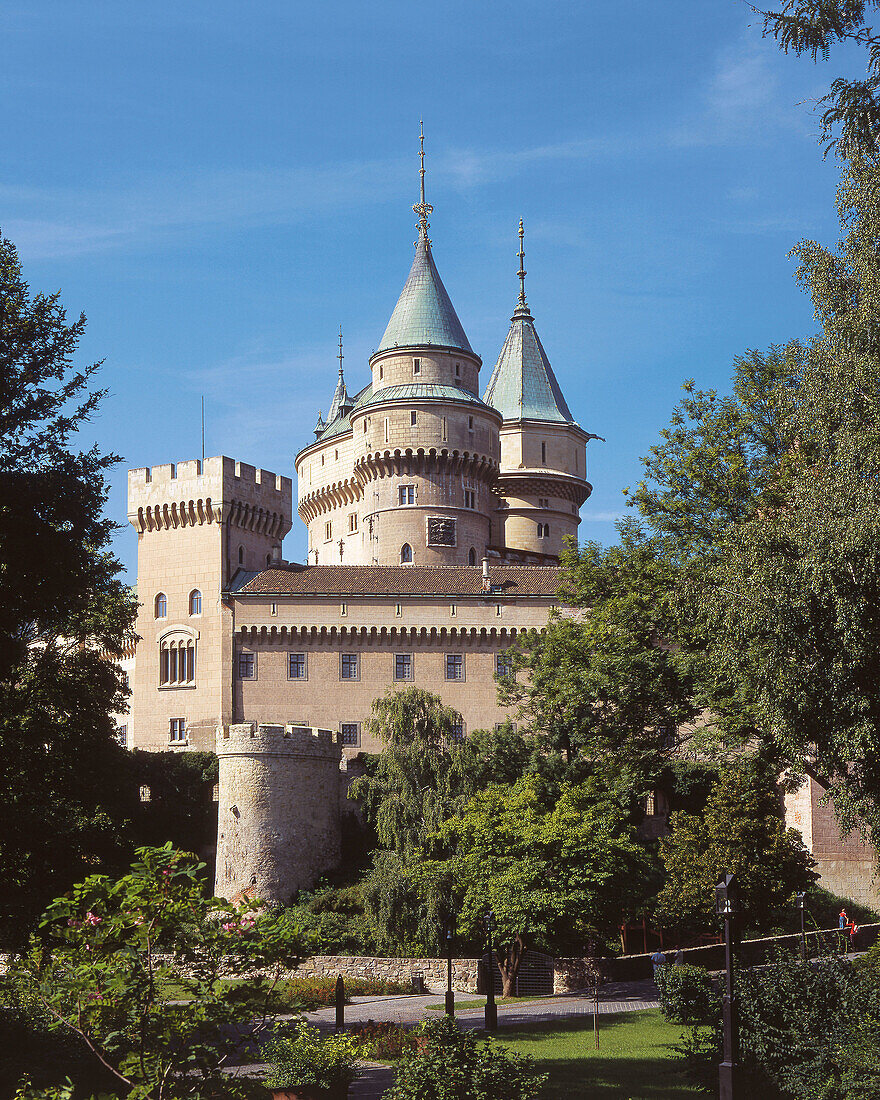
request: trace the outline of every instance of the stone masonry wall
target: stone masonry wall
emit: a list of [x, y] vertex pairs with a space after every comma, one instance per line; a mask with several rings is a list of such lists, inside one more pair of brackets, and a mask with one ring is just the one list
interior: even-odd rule
[[[340, 973], [344, 978], [400, 982], [408, 986], [414, 982], [429, 992], [442, 994], [447, 988], [447, 963], [445, 959], [427, 958], [386, 958], [327, 956], [315, 956], [305, 960], [295, 972], [295, 977], [325, 977], [335, 979]], [[480, 959], [453, 959], [453, 988], [456, 992], [477, 993], [479, 984], [478, 979]]]

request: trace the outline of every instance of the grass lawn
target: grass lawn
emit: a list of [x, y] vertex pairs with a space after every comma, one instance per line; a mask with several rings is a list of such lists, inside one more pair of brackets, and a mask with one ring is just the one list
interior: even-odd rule
[[658, 1009], [600, 1016], [599, 1051], [595, 1049], [592, 1017], [565, 1020], [550, 1024], [538, 1024], [530, 1028], [499, 1028], [498, 1040], [513, 1051], [532, 1056], [542, 1071], [551, 1074], [544, 1095], [548, 1100], [587, 1098], [601, 1100], [681, 1100], [701, 1095], [695, 1087], [688, 1084], [681, 1073], [678, 1060], [670, 1048], [679, 1041], [683, 1028], [666, 1022]]

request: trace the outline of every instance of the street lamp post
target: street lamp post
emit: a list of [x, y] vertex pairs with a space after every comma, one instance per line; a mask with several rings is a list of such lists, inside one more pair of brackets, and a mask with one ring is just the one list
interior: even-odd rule
[[739, 1079], [740, 1075], [739, 1058], [738, 1014], [733, 982], [733, 970], [737, 915], [739, 911], [739, 892], [735, 876], [727, 874], [720, 879], [716, 886], [716, 914], [724, 921], [726, 974], [725, 991], [722, 1003], [723, 1027], [723, 1060], [719, 1067], [719, 1100], [740, 1100]]
[[454, 994], [452, 984], [452, 959], [453, 933], [450, 927], [446, 933], [447, 959], [447, 988], [445, 996], [445, 1011], [447, 1016], [454, 1019]]
[[487, 969], [487, 996], [484, 1014], [484, 1026], [487, 1031], [497, 1031], [497, 1005], [495, 1000], [494, 981], [494, 958], [492, 934], [495, 926], [494, 915], [491, 911], [486, 914], [486, 924], [487, 930], [489, 963]]
[[805, 933], [805, 892], [799, 892], [796, 894], [800, 915], [801, 941], [801, 959], [805, 961], [807, 957], [807, 949]]

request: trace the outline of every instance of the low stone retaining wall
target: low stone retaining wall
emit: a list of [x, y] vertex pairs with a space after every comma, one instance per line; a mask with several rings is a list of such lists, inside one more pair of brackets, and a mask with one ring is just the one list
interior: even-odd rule
[[[386, 958], [327, 956], [314, 956], [303, 961], [294, 973], [298, 977], [326, 977], [334, 979], [340, 973], [344, 978], [397, 982], [410, 986], [416, 991], [426, 991], [432, 993], [444, 993], [447, 985], [447, 963], [445, 959], [427, 958]], [[474, 993], [478, 992], [479, 959], [453, 959], [453, 989], [457, 992]]]

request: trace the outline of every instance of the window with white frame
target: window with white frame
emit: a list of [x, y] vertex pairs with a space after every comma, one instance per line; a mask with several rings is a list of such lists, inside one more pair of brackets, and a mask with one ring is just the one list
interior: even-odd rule
[[495, 660], [495, 675], [499, 678], [509, 678], [512, 673], [512, 660], [508, 653], [496, 653]]
[[539, 523], [537, 525], [537, 538], [544, 538], [549, 537], [550, 532], [550, 528], [549, 524]]
[[404, 543], [401, 548], [400, 555], [400, 564], [411, 564], [413, 560], [413, 553], [411, 545], [407, 543]]
[[357, 746], [360, 741], [360, 723], [341, 723], [340, 728], [340, 738], [342, 746]]
[[464, 724], [462, 716], [456, 713], [451, 725], [450, 738], [451, 742], [461, 742], [464, 738]]
[[464, 655], [460, 654], [446, 654], [445, 659], [445, 679], [448, 681], [460, 681], [464, 679]]
[[357, 532], [358, 528], [358, 518], [357, 513], [350, 513], [348, 519], [348, 525], [349, 533], [353, 533]]
[[157, 619], [167, 617], [167, 598], [165, 594], [160, 592], [156, 595], [154, 605], [154, 615]]
[[413, 364], [413, 374], [418, 376], [421, 372], [421, 358], [414, 358], [412, 362]]
[[402, 506], [405, 505], [413, 505], [415, 502], [415, 484], [398, 485], [398, 504]]
[[394, 676], [395, 681], [409, 681], [413, 680], [413, 658], [412, 654], [404, 654], [400, 653], [395, 655]]
[[240, 652], [238, 658], [238, 676], [240, 680], [252, 680], [256, 679], [256, 655], [251, 652]]
[[340, 654], [340, 678], [343, 680], [359, 680], [359, 654]]
[[201, 593], [198, 589], [194, 589], [190, 594], [189, 599], [189, 612], [190, 616], [201, 615], [202, 610], [202, 597]]
[[332, 541], [332, 521], [325, 521], [325, 541]]
[[295, 680], [303, 680], [307, 679], [307, 662], [305, 653], [288, 653], [288, 679]]
[[473, 488], [465, 487], [464, 490], [464, 505], [466, 509], [476, 509], [476, 493]]
[[116, 726], [115, 735], [116, 739], [122, 747], [126, 747], [127, 741], [127, 724]]
[[186, 741], [186, 718], [171, 718], [169, 721], [169, 740], [173, 743], [180, 743]]

